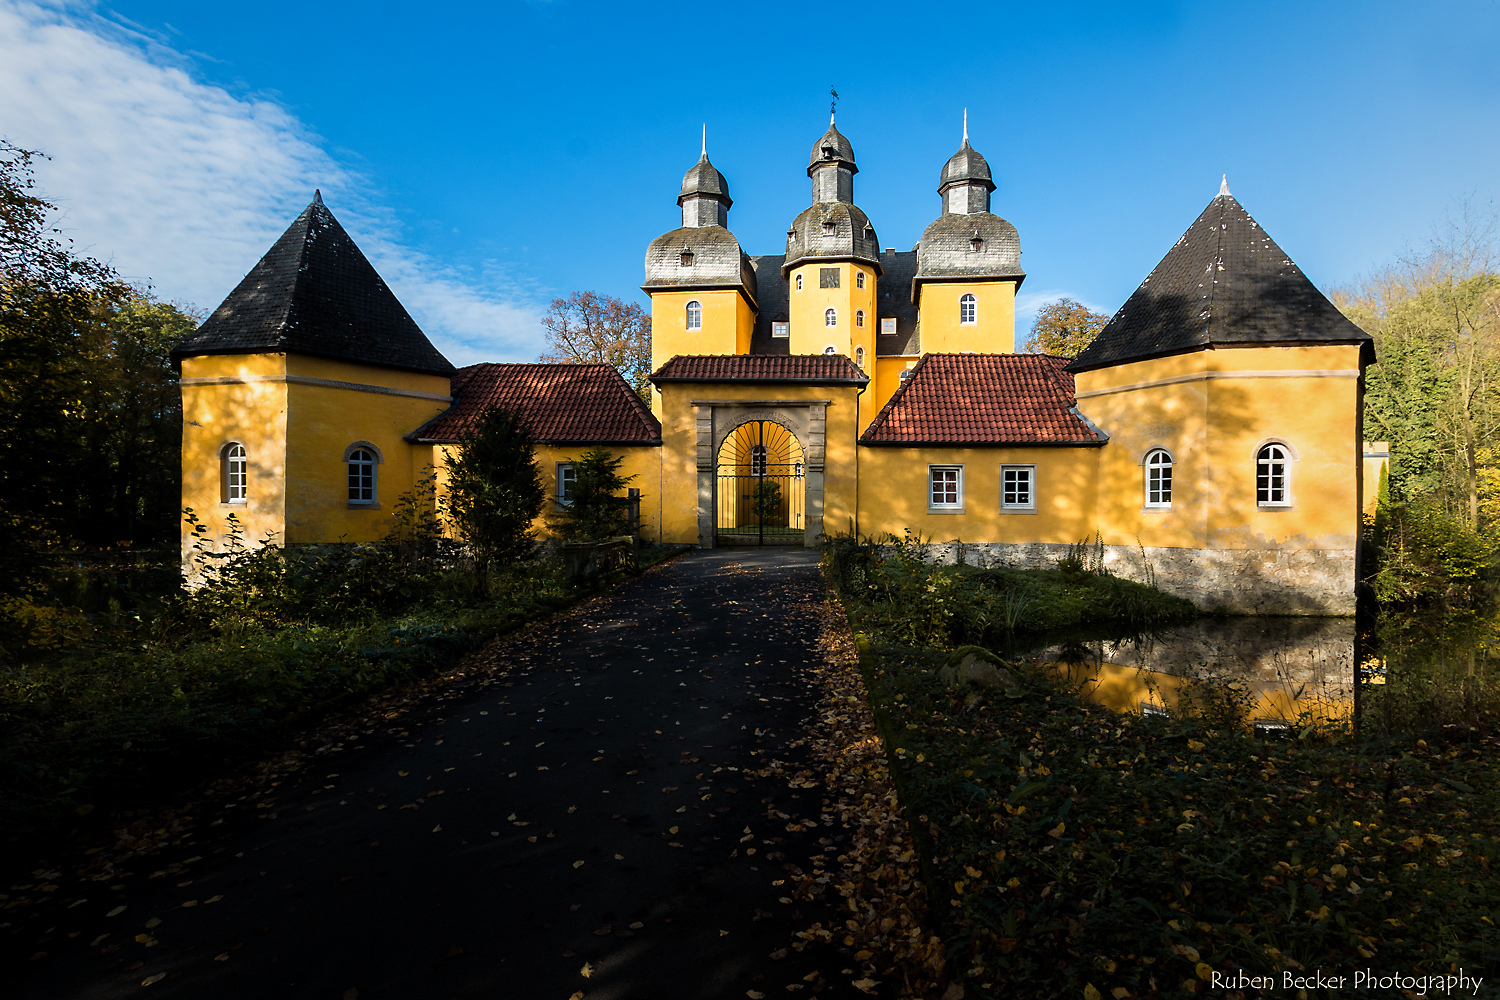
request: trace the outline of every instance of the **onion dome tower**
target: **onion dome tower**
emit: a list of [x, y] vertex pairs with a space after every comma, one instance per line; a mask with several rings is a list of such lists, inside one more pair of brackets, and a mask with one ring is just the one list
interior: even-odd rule
[[681, 226], [652, 240], [646, 252], [644, 289], [653, 299], [653, 369], [675, 355], [709, 353], [731, 354], [748, 352], [756, 305], [756, 278], [747, 256], [726, 225], [732, 201], [727, 180], [706, 155], [706, 127], [699, 160], [684, 174], [677, 201], [681, 211]]
[[[987, 160], [970, 145], [965, 111], [962, 145], [942, 168], [938, 190], [942, 200], [942, 214], [924, 230], [917, 251], [917, 270], [911, 293], [922, 317], [923, 351], [973, 350], [1003, 353], [1014, 351], [1014, 295], [1026, 275], [1020, 264], [1019, 237], [1014, 225], [990, 211], [991, 194], [996, 187]], [[923, 289], [938, 284], [949, 287]]]
[[812, 183], [812, 205], [797, 216], [789, 229], [783, 273], [787, 273], [808, 259], [857, 260], [880, 272], [878, 239], [870, 220], [853, 202], [853, 177], [858, 171], [852, 146], [847, 138], [839, 132], [831, 115], [828, 130], [813, 144], [806, 171]]

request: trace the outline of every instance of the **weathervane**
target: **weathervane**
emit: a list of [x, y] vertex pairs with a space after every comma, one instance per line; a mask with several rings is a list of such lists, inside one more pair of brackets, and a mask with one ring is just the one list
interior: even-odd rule
[[835, 118], [836, 108], [836, 103], [839, 96], [835, 88], [831, 84], [830, 89], [831, 98], [830, 107], [830, 123], [833, 124]]

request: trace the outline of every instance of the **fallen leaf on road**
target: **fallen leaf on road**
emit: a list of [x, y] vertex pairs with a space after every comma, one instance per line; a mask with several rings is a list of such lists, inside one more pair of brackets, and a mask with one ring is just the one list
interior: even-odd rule
[[584, 1000], [585, 995], [583, 991], [578, 991], [570, 996], [569, 1000]]
[[788, 954], [788, 949], [782, 948], [769, 954], [769, 958], [773, 960], [778, 961], [786, 958]]
[[434, 833], [441, 832], [442, 828], [440, 824], [435, 825], [432, 831]]
[[162, 922], [160, 918], [152, 917], [145, 923], [145, 927], [149, 929], [159, 926]]
[[747, 997], [751, 1000], [763, 1000], [765, 994], [752, 989], [747, 991]]
[[166, 977], [166, 973], [159, 973], [146, 978], [141, 983], [142, 986], [146, 986], [151, 985], [160, 981]]
[[636, 921], [628, 925], [630, 929], [635, 930], [641, 929], [644, 925], [641, 921]]
[[673, 826], [669, 828], [669, 833], [676, 834], [680, 831], [678, 826]]
[[358, 1000], [359, 992], [356, 987], [351, 987], [343, 993], [343, 1000]]
[[874, 993], [874, 988], [879, 982], [866, 978], [854, 981], [851, 985], [868, 993]]
[[219, 962], [227, 961], [230, 957], [228, 952], [224, 952], [216, 956], [215, 956], [213, 960]]
[[586, 863], [582, 859], [573, 863], [572, 867], [576, 869], [581, 867]]
[[591, 964], [586, 962], [583, 967], [579, 971], [581, 976], [585, 978], [589, 978], [593, 975], [594, 970]]
[[215, 895], [203, 901], [205, 905], [217, 902], [223, 899], [223, 895]]
[[126, 905], [119, 905], [110, 910], [106, 915], [108, 917], [112, 917], [120, 914], [126, 911], [127, 907]]
[[405, 771], [398, 771], [398, 775], [404, 777], [409, 775], [409, 772]]
[[624, 856], [620, 854], [614, 854], [614, 860], [620, 861], [624, 860]]

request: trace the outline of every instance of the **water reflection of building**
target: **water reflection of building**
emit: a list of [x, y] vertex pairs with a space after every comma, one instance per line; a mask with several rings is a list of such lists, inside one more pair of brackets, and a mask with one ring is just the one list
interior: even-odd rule
[[1028, 654], [1027, 659], [1058, 664], [1076, 681], [1085, 685], [1089, 697], [1116, 710], [1149, 714], [1170, 711], [1182, 701], [1184, 686], [1197, 678], [1240, 685], [1250, 703], [1249, 717], [1258, 722], [1294, 721], [1304, 714], [1326, 718], [1349, 717], [1353, 707], [1356, 626], [1352, 619], [1257, 617], [1253, 618], [1206, 618], [1152, 636], [1047, 647]]

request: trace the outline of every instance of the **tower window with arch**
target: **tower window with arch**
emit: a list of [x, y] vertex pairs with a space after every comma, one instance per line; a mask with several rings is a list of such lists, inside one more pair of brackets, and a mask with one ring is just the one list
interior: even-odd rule
[[857, 366], [863, 369], [865, 365], [865, 357], [866, 355], [865, 348], [861, 346], [856, 348], [855, 355], [855, 362]]
[[1264, 507], [1285, 507], [1291, 504], [1289, 484], [1289, 457], [1287, 449], [1284, 445], [1273, 443], [1262, 446], [1257, 453], [1256, 472], [1256, 497], [1258, 505]]
[[795, 276], [795, 290], [799, 292], [803, 289], [803, 275], [799, 274]]
[[965, 294], [959, 299], [960, 311], [960, 325], [974, 325], [977, 320], [977, 298], [972, 294]]
[[346, 458], [347, 470], [348, 500], [351, 504], [374, 504], [376, 500], [376, 472], [377, 456], [371, 448], [355, 447], [349, 451]]
[[866, 287], [866, 275], [862, 272], [857, 272], [856, 279], [856, 288], [862, 290]]
[[855, 326], [862, 329], [865, 325], [865, 314], [863, 310], [856, 310], [855, 317]]
[[686, 308], [686, 329], [690, 331], [702, 330], [702, 310], [701, 303], [695, 299], [687, 303]]
[[221, 500], [226, 503], [246, 503], [248, 496], [247, 455], [245, 447], [241, 443], [233, 442], [224, 446], [221, 451]]
[[837, 313], [836, 309], [830, 307], [825, 312], [825, 327], [837, 327]]
[[1145, 492], [1145, 507], [1150, 508], [1170, 508], [1172, 501], [1172, 485], [1174, 461], [1170, 453], [1163, 449], [1154, 449], [1146, 457], [1144, 465], [1146, 471]]

